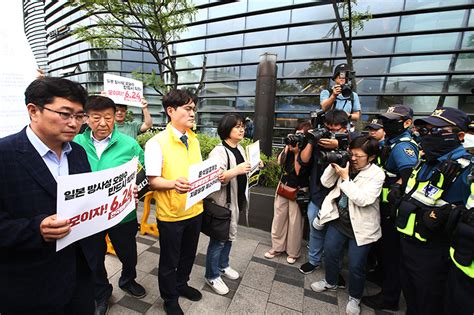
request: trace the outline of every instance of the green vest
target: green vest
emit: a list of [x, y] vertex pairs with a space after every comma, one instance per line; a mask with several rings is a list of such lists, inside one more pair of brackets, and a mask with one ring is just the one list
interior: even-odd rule
[[[460, 222], [458, 226], [455, 239], [453, 244], [450, 249], [450, 256], [455, 266], [463, 272], [469, 277], [474, 279], [474, 248], [472, 248], [472, 238], [474, 234], [474, 223]], [[471, 193], [467, 201], [466, 205], [466, 209], [474, 211], [474, 182], [472, 182], [470, 186]], [[460, 258], [456, 258], [461, 251], [466, 261], [465, 263], [461, 263]], [[469, 259], [469, 252], [471, 257], [471, 264], [468, 263]], [[466, 229], [471, 231], [471, 233], [464, 233]], [[458, 251], [455, 251], [457, 247]]]
[[[449, 204], [444, 200], [442, 198], [443, 194], [449, 187], [450, 183], [445, 183], [443, 174], [438, 172], [439, 177], [437, 182], [433, 182], [432, 178], [434, 174], [429, 178], [423, 181], [418, 180], [418, 174], [423, 163], [420, 163], [412, 172], [406, 186], [404, 198], [397, 212], [396, 227], [399, 232], [409, 236], [414, 237], [423, 242], [428, 240], [418, 233], [416, 227], [417, 223], [416, 210], [419, 209], [439, 208]], [[458, 175], [463, 171], [464, 167], [462, 166], [461, 170], [456, 174]], [[464, 158], [460, 158], [455, 161], [459, 161]]]

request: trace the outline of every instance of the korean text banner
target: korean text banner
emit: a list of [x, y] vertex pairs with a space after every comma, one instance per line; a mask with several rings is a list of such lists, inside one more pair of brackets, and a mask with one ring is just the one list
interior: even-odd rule
[[185, 209], [188, 210], [192, 206], [209, 195], [211, 193], [220, 189], [221, 184], [218, 178], [219, 170], [218, 164], [217, 160], [211, 158], [199, 163], [190, 166], [189, 171], [188, 180], [191, 187], [187, 194], [186, 206]]
[[129, 213], [135, 209], [135, 200], [133, 194], [137, 169], [138, 158], [136, 157], [130, 161], [120, 166], [101, 171], [58, 177], [57, 204], [57, 219], [69, 219], [72, 227], [70, 233], [65, 237], [57, 241], [56, 251], [59, 251], [74, 242], [114, 226], [122, 221]]
[[128, 78], [105, 73], [104, 76], [104, 88], [106, 95], [110, 98], [117, 104], [135, 106], [140, 107], [142, 106], [141, 101], [143, 97], [143, 83], [140, 81]]

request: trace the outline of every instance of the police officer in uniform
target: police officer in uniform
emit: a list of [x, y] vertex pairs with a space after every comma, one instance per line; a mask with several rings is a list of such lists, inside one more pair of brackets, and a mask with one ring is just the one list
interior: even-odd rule
[[474, 220], [474, 174], [473, 159], [471, 159], [471, 171], [469, 176], [470, 188], [470, 195], [466, 203], [466, 206], [461, 208], [460, 219], [456, 227], [450, 251], [451, 262], [448, 276], [446, 298], [446, 306], [445, 313], [448, 314], [470, 315], [474, 314]]
[[396, 206], [399, 202], [411, 172], [418, 162], [419, 150], [408, 129], [412, 125], [413, 111], [409, 106], [397, 105], [388, 108], [386, 113], [379, 115], [383, 125], [386, 139], [383, 146], [380, 164], [386, 173], [386, 177], [381, 198], [381, 219], [382, 237], [376, 245], [377, 255], [382, 281], [382, 291], [375, 295], [362, 297], [362, 303], [376, 310], [398, 310], [401, 288], [399, 273], [399, 235], [395, 227], [395, 216]]
[[396, 223], [397, 229], [401, 234], [400, 249], [401, 247], [400, 274], [402, 288], [407, 304], [407, 314], [442, 314], [446, 295], [446, 284], [449, 266], [449, 250], [450, 240], [459, 217], [458, 205], [463, 205], [470, 194], [467, 180], [472, 156], [463, 148], [462, 143], [469, 119], [465, 113], [457, 109], [446, 107], [439, 107], [428, 117], [415, 120], [415, 125], [421, 137], [421, 146], [424, 152], [423, 159], [412, 172], [406, 186], [405, 193], [398, 208]]

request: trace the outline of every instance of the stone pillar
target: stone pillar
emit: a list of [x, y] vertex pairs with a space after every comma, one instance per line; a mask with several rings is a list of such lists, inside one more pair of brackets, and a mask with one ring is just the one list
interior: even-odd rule
[[256, 86], [255, 112], [254, 123], [254, 131], [253, 140], [260, 140], [260, 147], [262, 152], [268, 156], [271, 156], [272, 152], [272, 140], [274, 123], [275, 109], [276, 80], [277, 70], [276, 62], [277, 54], [265, 53], [260, 56], [260, 60], [257, 71]]

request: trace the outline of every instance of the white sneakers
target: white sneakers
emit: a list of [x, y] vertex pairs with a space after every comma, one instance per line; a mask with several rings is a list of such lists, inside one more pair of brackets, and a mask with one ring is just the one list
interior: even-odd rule
[[359, 315], [360, 313], [360, 299], [352, 298], [354, 297], [349, 296], [349, 300], [347, 305], [346, 308], [346, 314], [351, 315]]
[[[223, 278], [219, 277], [213, 280], [205, 279], [206, 283], [218, 294], [220, 295], [224, 295], [228, 293], [229, 292], [229, 288], [228, 287], [222, 279]], [[239, 274], [238, 272], [229, 266], [227, 268], [220, 270], [222, 276], [223, 276], [229, 279], [234, 280], [238, 279], [240, 275]]]
[[234, 280], [238, 279], [239, 277], [239, 273], [235, 270], [229, 266], [229, 267], [226, 268], [221, 270], [221, 275], [229, 279]]
[[206, 283], [218, 294], [220, 295], [224, 295], [228, 293], [229, 291], [229, 289], [222, 279], [223, 278], [219, 277], [213, 280], [205, 279]]
[[322, 280], [318, 281], [311, 284], [311, 287], [313, 291], [318, 292], [322, 292], [328, 290], [334, 291], [339, 287], [336, 285], [331, 285], [327, 283], [325, 279]]

